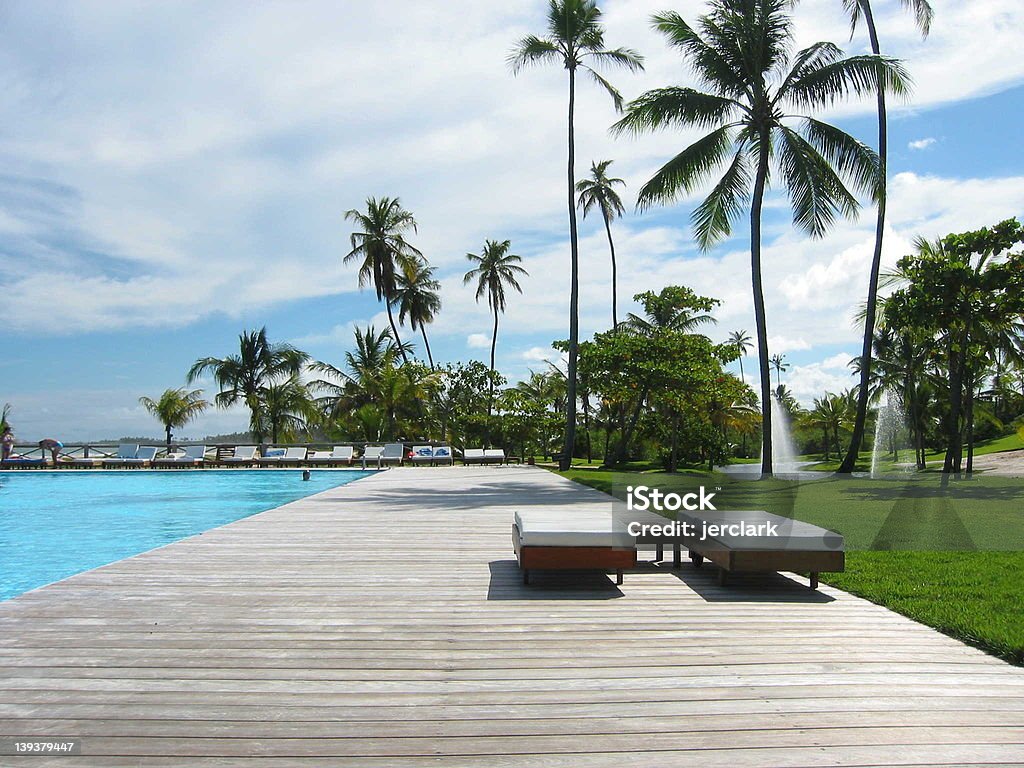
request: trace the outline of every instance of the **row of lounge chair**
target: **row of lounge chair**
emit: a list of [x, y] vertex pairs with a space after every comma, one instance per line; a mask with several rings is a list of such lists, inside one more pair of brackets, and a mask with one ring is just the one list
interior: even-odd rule
[[[262, 455], [258, 446], [237, 446], [225, 453], [205, 445], [190, 445], [160, 456], [161, 448], [134, 444], [121, 444], [116, 454], [110, 456], [90, 457], [63, 455], [58, 464], [69, 467], [141, 468], [179, 468], [209, 465], [228, 466], [351, 466], [356, 459], [354, 446], [336, 446], [330, 451], [311, 451], [303, 447], [286, 447], [265, 449]], [[380, 445], [367, 445], [360, 458], [361, 466], [365, 468], [375, 465], [379, 468], [389, 464], [439, 465], [455, 463], [455, 451], [449, 446], [417, 445], [409, 452], [402, 442]], [[508, 460], [503, 449], [481, 449], [465, 449], [462, 459], [465, 464], [504, 463]], [[46, 459], [18, 456], [4, 462], [4, 466], [46, 466]]]

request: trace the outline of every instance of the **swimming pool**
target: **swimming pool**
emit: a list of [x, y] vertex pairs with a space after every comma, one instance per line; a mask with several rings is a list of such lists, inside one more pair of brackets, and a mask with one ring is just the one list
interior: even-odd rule
[[0, 473], [0, 601], [74, 574], [131, 556], [366, 476], [372, 472], [312, 470], [310, 481], [301, 480], [302, 470], [235, 470], [169, 471], [125, 470], [113, 471], [19, 471]]

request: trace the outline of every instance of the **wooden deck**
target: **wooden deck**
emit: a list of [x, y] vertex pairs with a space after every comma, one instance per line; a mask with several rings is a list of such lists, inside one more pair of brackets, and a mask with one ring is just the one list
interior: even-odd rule
[[476, 766], [597, 767], [1007, 764], [1024, 762], [1024, 672], [882, 608], [826, 587], [813, 594], [798, 577], [740, 578], [720, 589], [711, 571], [644, 564], [619, 588], [605, 575], [536, 574], [535, 586], [522, 587], [509, 542], [512, 510], [528, 504], [598, 505], [605, 497], [535, 468], [455, 468], [389, 471], [0, 603], [0, 734], [80, 738], [82, 757], [0, 757], [0, 765], [177, 766]]

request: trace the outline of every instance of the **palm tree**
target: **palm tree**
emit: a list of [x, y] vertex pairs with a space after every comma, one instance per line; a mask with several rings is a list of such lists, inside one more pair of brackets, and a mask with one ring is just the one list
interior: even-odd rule
[[239, 337], [239, 353], [222, 358], [208, 357], [197, 360], [188, 373], [187, 380], [191, 384], [207, 371], [212, 372], [214, 380], [221, 391], [214, 397], [217, 407], [227, 408], [241, 401], [250, 409], [250, 429], [256, 442], [262, 442], [266, 434], [264, 412], [264, 395], [268, 387], [281, 379], [299, 374], [309, 358], [307, 354], [286, 343], [273, 344], [268, 341], [265, 326], [257, 331], [242, 332]]
[[610, 249], [612, 273], [612, 306], [613, 330], [618, 331], [617, 311], [617, 271], [615, 250], [609, 223], [624, 213], [624, 206], [614, 186], [618, 185], [625, 186], [625, 181], [619, 178], [608, 178], [607, 169], [613, 161], [605, 160], [600, 162], [592, 162], [591, 171], [591, 178], [582, 180], [576, 186], [576, 190], [579, 194], [579, 204], [585, 218], [592, 209], [596, 207], [601, 211]]
[[[667, 203], [702, 186], [712, 173], [726, 164], [726, 171], [705, 200], [695, 209], [692, 218], [698, 243], [704, 251], [732, 233], [733, 225], [749, 201], [751, 272], [761, 384], [762, 428], [762, 476], [772, 472], [769, 359], [761, 269], [761, 212], [772, 159], [790, 196], [795, 225], [815, 237], [823, 235], [839, 215], [854, 217], [860, 206], [844, 182], [844, 177], [857, 190], [872, 194], [878, 187], [878, 157], [870, 148], [839, 129], [803, 113], [825, 108], [851, 93], [859, 95], [884, 90], [902, 95], [908, 88], [907, 74], [897, 61], [874, 55], [845, 57], [833, 43], [819, 42], [790, 57], [789, 47], [793, 39], [789, 0], [712, 0], [709, 14], [701, 17], [695, 30], [673, 11], [654, 15], [653, 24], [692, 64], [709, 93], [682, 86], [650, 90], [629, 104], [626, 116], [613, 128], [618, 132], [645, 132], [672, 126], [711, 128], [710, 132], [670, 159], [640, 191], [638, 207]], [[790, 126], [795, 121], [801, 122], [801, 132]]]
[[439, 295], [440, 283], [433, 278], [434, 268], [429, 266], [425, 260], [417, 259], [409, 268], [401, 270], [397, 278], [394, 300], [399, 309], [399, 321], [403, 323], [408, 316], [412, 330], [420, 330], [431, 369], [435, 368], [425, 328], [427, 324], [431, 324], [441, 308], [441, 300]]
[[184, 426], [209, 407], [210, 403], [202, 398], [203, 391], [199, 389], [190, 391], [184, 388], [165, 390], [158, 400], [154, 400], [145, 396], [139, 398], [140, 404], [152, 415], [158, 419], [165, 429], [167, 448], [171, 448], [172, 438], [172, 429], [178, 429]]
[[[495, 354], [498, 329], [499, 313], [505, 311], [507, 302], [505, 290], [507, 285], [522, 294], [522, 289], [517, 280], [517, 275], [527, 276], [528, 272], [520, 265], [522, 260], [520, 256], [509, 253], [511, 245], [509, 240], [499, 241], [485, 240], [484, 249], [480, 255], [466, 253], [466, 259], [477, 265], [464, 275], [464, 285], [476, 281], [476, 302], [486, 295], [488, 303], [492, 310], [494, 319], [490, 357], [490, 369], [493, 375], [495, 368]], [[492, 379], [489, 398], [488, 415], [490, 415], [493, 398], [493, 379]]]
[[267, 386], [263, 395], [265, 428], [275, 445], [279, 440], [290, 440], [300, 433], [309, 431], [310, 426], [316, 422], [319, 416], [315, 402], [307, 387], [296, 374], [285, 379], [277, 381]]
[[728, 343], [737, 350], [741, 376], [741, 381], [745, 386], [745, 378], [743, 366], [743, 358], [752, 347], [751, 339], [745, 330], [732, 331], [729, 336]]
[[578, 267], [579, 263], [575, 192], [575, 139], [574, 132], [575, 80], [577, 71], [581, 70], [591, 76], [611, 97], [616, 108], [621, 110], [622, 96], [596, 69], [606, 66], [622, 67], [635, 72], [643, 69], [642, 58], [637, 52], [626, 48], [606, 49], [600, 11], [593, 0], [550, 0], [548, 14], [548, 37], [530, 35], [520, 40], [509, 55], [509, 63], [514, 75], [530, 64], [552, 63], [560, 65], [568, 72], [568, 160], [567, 165], [570, 244], [570, 315], [567, 372], [568, 386], [564, 448], [560, 460], [560, 469], [569, 469], [575, 445], [577, 386], [579, 299]]
[[[658, 293], [648, 291], [634, 296], [634, 300], [640, 303], [644, 309], [644, 317], [630, 312], [622, 326], [629, 332], [644, 336], [651, 336], [662, 329], [684, 333], [689, 333], [705, 324], [717, 324], [717, 320], [709, 312], [719, 302], [702, 297], [698, 297], [688, 288], [681, 286], [667, 286]], [[707, 311], [695, 312], [691, 299], [695, 299], [699, 305], [698, 309]]]
[[366, 200], [367, 213], [354, 209], [345, 212], [345, 217], [363, 231], [354, 231], [350, 236], [351, 251], [344, 256], [344, 263], [361, 259], [358, 282], [360, 288], [373, 284], [378, 301], [384, 301], [393, 337], [398, 345], [404, 361], [409, 362], [406, 351], [402, 344], [392, 312], [392, 305], [395, 301], [399, 277], [402, 272], [412, 269], [423, 255], [404, 238], [408, 230], [416, 231], [416, 223], [413, 215], [402, 207], [398, 198], [382, 197], [378, 199], [371, 197]]
[[[876, 225], [874, 249], [872, 258], [865, 315], [856, 416], [850, 445], [845, 456], [838, 469], [839, 473], [853, 473], [864, 435], [867, 416], [869, 382], [871, 378], [872, 348], [877, 312], [879, 280], [887, 199], [887, 123], [886, 94], [884, 88], [876, 91], [878, 127], [879, 184], [875, 193], [876, 209]], [[880, 45], [870, 0], [843, 0], [843, 8], [849, 18], [851, 26], [851, 37], [862, 17], [867, 29], [872, 52], [876, 55], [880, 55]], [[913, 12], [916, 24], [923, 37], [927, 37], [933, 17], [933, 11], [927, 0], [901, 0], [902, 5]]]
[[780, 354], [776, 354], [770, 357], [770, 365], [775, 370], [777, 379], [777, 386], [781, 386], [781, 373], [789, 369], [789, 365], [785, 360], [785, 355]]

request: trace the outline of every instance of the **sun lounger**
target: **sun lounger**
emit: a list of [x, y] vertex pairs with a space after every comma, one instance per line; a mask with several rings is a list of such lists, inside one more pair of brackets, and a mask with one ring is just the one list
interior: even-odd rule
[[102, 462], [103, 466], [126, 466], [128, 461], [134, 461], [140, 448], [139, 444], [120, 444], [117, 453], [112, 457], [104, 458]]
[[484, 463], [491, 463], [504, 464], [506, 456], [503, 449], [485, 449], [484, 454]]
[[307, 454], [307, 449], [303, 447], [288, 447], [268, 450], [265, 456], [256, 461], [261, 466], [298, 465], [305, 461]]
[[451, 447], [446, 445], [444, 446], [435, 446], [433, 450], [433, 456], [435, 463], [454, 465], [454, 455]]
[[819, 572], [843, 572], [845, 567], [844, 539], [842, 535], [815, 525], [761, 511], [720, 511], [690, 512], [679, 511], [676, 518], [680, 522], [689, 522], [698, 531], [704, 531], [703, 526], [746, 524], [753, 527], [741, 536], [739, 532], [721, 531], [674, 543], [677, 564], [681, 545], [685, 546], [696, 568], [706, 559], [719, 566], [718, 579], [724, 586], [730, 573], [772, 572], [777, 571], [806, 572], [810, 574], [810, 589], [817, 589]]
[[384, 450], [384, 445], [367, 445], [364, 450], [361, 460], [363, 469], [367, 468], [368, 463], [377, 463]]
[[44, 466], [47, 463], [45, 457], [41, 457], [35, 458], [23, 455], [18, 450], [16, 446], [11, 456], [5, 460], [0, 462], [0, 466], [5, 467], [32, 467], [36, 468]]
[[235, 466], [251, 466], [256, 462], [257, 458], [256, 454], [258, 450], [257, 446], [236, 446], [232, 455], [222, 459], [223, 464]]
[[433, 451], [433, 447], [428, 445], [422, 445], [418, 446], [414, 446], [412, 450], [412, 455], [410, 459], [411, 463], [416, 464], [422, 464], [426, 463], [433, 464], [434, 458]]
[[523, 576], [523, 583], [528, 584], [530, 570], [612, 570], [616, 572], [616, 584], [622, 584], [624, 569], [636, 567], [637, 552], [634, 538], [615, 524], [611, 514], [555, 508], [542, 508], [516, 512], [512, 528], [513, 545]]
[[196, 467], [201, 466], [205, 461], [205, 457], [207, 450], [207, 446], [203, 445], [192, 445], [184, 448], [182, 453], [178, 453], [159, 458], [153, 460], [152, 466], [167, 467]]
[[405, 448], [404, 444], [398, 443], [385, 444], [383, 451], [378, 458], [378, 467], [382, 466], [388, 463], [393, 463], [399, 465], [403, 463], [405, 456]]
[[486, 460], [485, 450], [481, 448], [480, 449], [472, 448], [466, 448], [463, 453], [463, 460], [464, 464], [479, 463], [484, 463]]
[[119, 456], [112, 459], [105, 459], [102, 466], [137, 468], [148, 467], [155, 458], [160, 448], [153, 446], [143, 446], [137, 448], [134, 456], [128, 457]]
[[354, 448], [351, 446], [335, 446], [332, 451], [315, 451], [310, 453], [307, 458], [309, 463], [329, 466], [334, 465], [351, 465], [354, 455]]

